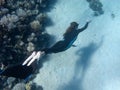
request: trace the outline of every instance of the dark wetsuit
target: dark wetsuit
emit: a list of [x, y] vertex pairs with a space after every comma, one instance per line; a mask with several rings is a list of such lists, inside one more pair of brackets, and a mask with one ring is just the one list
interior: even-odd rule
[[28, 66], [24, 65], [26, 66], [22, 66], [22, 64], [18, 64], [20, 65], [11, 66], [7, 68], [0, 73], [0, 75], [5, 76], [18, 78], [23, 79], [25, 79], [32, 74], [33, 70], [34, 69], [30, 66]]
[[30, 66], [24, 65], [22, 65], [22, 63], [11, 66], [8, 67], [4, 70], [0, 70], [0, 76], [14, 77], [17, 78], [23, 79], [27, 81], [27, 80], [31, 74], [35, 71], [35, 65], [36, 67], [35, 63], [37, 62], [32, 63]]
[[77, 38], [78, 34], [87, 28], [89, 23], [87, 22], [85, 26], [82, 28], [77, 30], [73, 30], [69, 33], [68, 33], [65, 35], [63, 40], [59, 41], [54, 45], [50, 48], [47, 48], [42, 51], [45, 51], [45, 54], [54, 53], [56, 53], [64, 51], [71, 47], [74, 42]]

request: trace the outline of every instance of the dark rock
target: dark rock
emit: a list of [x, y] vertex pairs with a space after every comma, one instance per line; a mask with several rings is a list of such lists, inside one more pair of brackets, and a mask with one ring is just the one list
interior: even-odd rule
[[89, 7], [94, 11], [94, 15], [97, 16], [104, 14], [104, 12], [102, 8], [103, 7], [102, 3], [98, 0], [87, 0], [88, 4], [89, 2]]
[[9, 77], [7, 80], [7, 84], [9, 85], [13, 83], [15, 80], [15, 78], [13, 77]]
[[23, 83], [19, 83], [15, 85], [12, 90], [27, 90], [25, 88], [25, 84]]
[[43, 87], [36, 84], [37, 83], [32, 83], [31, 88], [31, 90], [43, 90]]
[[[11, 65], [23, 62], [27, 56], [28, 56], [32, 53], [27, 51], [27, 47], [29, 44], [30, 41], [33, 44], [36, 51], [40, 50], [48, 46], [50, 42], [50, 35], [44, 32], [48, 21], [48, 16], [45, 14], [46, 10], [47, 9], [51, 7], [52, 5], [56, 0], [17, 0], [5, 0], [5, 2], [4, 4], [0, 4], [2, 5], [0, 9], [0, 63], [1, 63], [5, 66], [3, 69]], [[13, 88], [12, 90], [25, 90], [25, 84], [23, 83], [19, 83], [18, 82], [21, 82], [10, 78], [5, 77], [1, 77], [3, 78], [0, 78], [0, 89], [5, 90], [5, 89], [9, 90], [9, 87], [11, 89], [13, 86]], [[31, 28], [30, 26], [30, 22], [34, 22], [32, 21], [37, 20], [39, 21], [38, 27], [39, 26], [36, 31]], [[35, 90], [43, 90], [41, 86], [36, 86], [37, 89]], [[34, 33], [34, 34], [33, 38], [29, 38], [33, 35], [30, 33]], [[13, 85], [17, 82], [18, 84], [15, 85], [14, 88]], [[38, 16], [41, 14], [41, 15], [39, 18]], [[4, 89], [2, 88], [3, 86], [4, 88]], [[39, 25], [40, 23], [40, 27]], [[1, 69], [1, 65], [0, 67]], [[34, 85], [33, 86], [34, 88]]]

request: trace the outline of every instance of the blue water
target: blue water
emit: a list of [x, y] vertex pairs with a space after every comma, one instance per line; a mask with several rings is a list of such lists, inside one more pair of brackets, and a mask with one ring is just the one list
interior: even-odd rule
[[[93, 11], [93, 7], [95, 11], [98, 8], [94, 8], [94, 5], [90, 6], [92, 7], [91, 9], [88, 1], [93, 1], [91, 0], [52, 0], [51, 5], [45, 8], [44, 4], [49, 2], [43, 2], [42, 6], [36, 6], [37, 1], [33, 2], [30, 2], [34, 5], [29, 7], [31, 11], [40, 9], [40, 12], [44, 12], [47, 13], [48, 17], [46, 21], [43, 21], [45, 25], [40, 29], [38, 29], [42, 26], [39, 26], [40, 21], [37, 21], [36, 15], [31, 16], [26, 19], [26, 8], [24, 7], [17, 9], [13, 7], [9, 10], [4, 8], [10, 8], [5, 6], [0, 6], [0, 11], [3, 10], [0, 14], [0, 23], [4, 24], [8, 27], [2, 27], [5, 25], [0, 25], [1, 30], [0, 31], [0, 50], [1, 48], [0, 55], [0, 66], [2, 69], [2, 60], [4, 61], [5, 65], [9, 65], [11, 63], [15, 64], [17, 62], [23, 62], [34, 50], [41, 49], [54, 45], [58, 41], [63, 39], [63, 35], [68, 27], [69, 27], [71, 22], [76, 22], [79, 24], [79, 28], [83, 27], [87, 21], [91, 21], [87, 29], [82, 32], [78, 35], [77, 39], [73, 40], [64, 52], [54, 53], [47, 55], [46, 54], [44, 58], [40, 58], [40, 62], [38, 67], [40, 67], [39, 71], [33, 81], [34, 82], [39, 85], [45, 90], [120, 90], [120, 52], [119, 54], [120, 48], [120, 0], [95, 0], [102, 4], [102, 10], [98, 12]], [[31, 26], [30, 22], [34, 22], [34, 19], [38, 26], [38, 27]], [[0, 80], [6, 83], [6, 79], [3, 78]], [[0, 89], [3, 88], [3, 83], [0, 83]], [[18, 3], [17, 1], [10, 3], [11, 5]], [[14, 24], [20, 26], [19, 28], [15, 28]], [[76, 47], [69, 47], [73, 44]], [[52, 40], [48, 40], [51, 39], [49, 36], [53, 37]], [[21, 21], [19, 16], [22, 16]], [[29, 76], [26, 80], [29, 81]], [[26, 27], [27, 25], [32, 27]], [[35, 29], [37, 31], [31, 31]], [[37, 74], [34, 71], [33, 74]], [[21, 27], [21, 23], [22, 25], [24, 27]], [[0, 3], [2, 5], [1, 0]], [[36, 34], [36, 36], [33, 35]], [[8, 3], [9, 4], [10, 0]], [[53, 2], [53, 7], [52, 5]], [[42, 30], [44, 31], [39, 31]]]
[[38, 74], [36, 79], [34, 81], [38, 84], [42, 85], [44, 89], [45, 90], [120, 90], [120, 71], [119, 73], [120, 64], [119, 55], [120, 57], [119, 51], [120, 47], [119, 49], [120, 42], [119, 44], [120, 36], [120, 26], [119, 28], [120, 22], [119, 23], [120, 18], [120, 14], [119, 10], [120, 6], [119, 4], [120, 0], [112, 0], [108, 2], [107, 0], [99, 0], [102, 2], [103, 6], [104, 14], [99, 16], [95, 16], [93, 15], [93, 11], [90, 9], [88, 5], [89, 5], [87, 1], [83, 0], [58, 0], [58, 1], [55, 6], [55, 9], [48, 13], [48, 15], [52, 18], [54, 25], [47, 27], [47, 32], [52, 35], [56, 36], [56, 40], [55, 42], [62, 39], [63, 34], [67, 28], [69, 26], [70, 22], [75, 21], [79, 23], [79, 28], [83, 26], [86, 22], [86, 21], [91, 20], [91, 22], [89, 26], [86, 30], [79, 34], [78, 38], [77, 39], [74, 44], [78, 47], [72, 47], [64, 52], [59, 53], [50, 55], [49, 61], [45, 63], [42, 69], [40, 69], [40, 73]]

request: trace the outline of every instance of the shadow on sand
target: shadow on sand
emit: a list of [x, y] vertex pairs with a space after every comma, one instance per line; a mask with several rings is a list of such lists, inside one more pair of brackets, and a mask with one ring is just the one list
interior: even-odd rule
[[74, 70], [74, 74], [72, 78], [71, 79], [68, 84], [63, 85], [58, 88], [58, 90], [84, 90], [83, 87], [82, 83], [87, 70], [88, 70], [89, 67], [91, 63], [91, 58], [100, 47], [102, 45], [103, 41], [102, 39], [101, 42], [97, 44], [96, 44], [93, 42], [91, 43], [87, 46], [79, 49], [76, 53], [76, 55], [80, 56], [79, 57], [77, 61], [76, 62]]

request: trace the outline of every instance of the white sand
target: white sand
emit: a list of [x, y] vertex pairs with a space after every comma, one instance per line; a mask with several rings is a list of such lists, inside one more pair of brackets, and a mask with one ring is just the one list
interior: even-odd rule
[[[79, 35], [77, 39], [74, 44], [78, 46], [76, 47], [72, 47], [64, 52], [48, 55], [50, 56], [48, 61], [44, 63], [44, 66], [40, 69], [40, 73], [37, 76], [34, 81], [38, 84], [43, 86], [44, 90], [120, 90], [120, 55], [119, 50], [120, 52], [120, 4], [119, 6], [120, 0], [100, 0], [103, 2], [105, 13], [104, 15], [98, 17], [94, 17], [92, 16], [92, 12], [88, 7], [88, 3], [84, 0], [58, 0], [58, 2], [55, 6], [55, 10], [54, 8], [49, 14], [48, 12], [49, 16], [53, 19], [54, 25], [47, 28], [47, 32], [51, 34], [56, 36], [56, 41], [62, 39], [62, 36], [66, 29], [72, 21], [77, 21], [80, 25], [79, 27], [83, 26], [86, 22], [88, 20], [92, 20], [92, 21], [87, 29], [81, 33]], [[115, 19], [111, 18], [111, 13], [113, 13], [116, 15]]]

